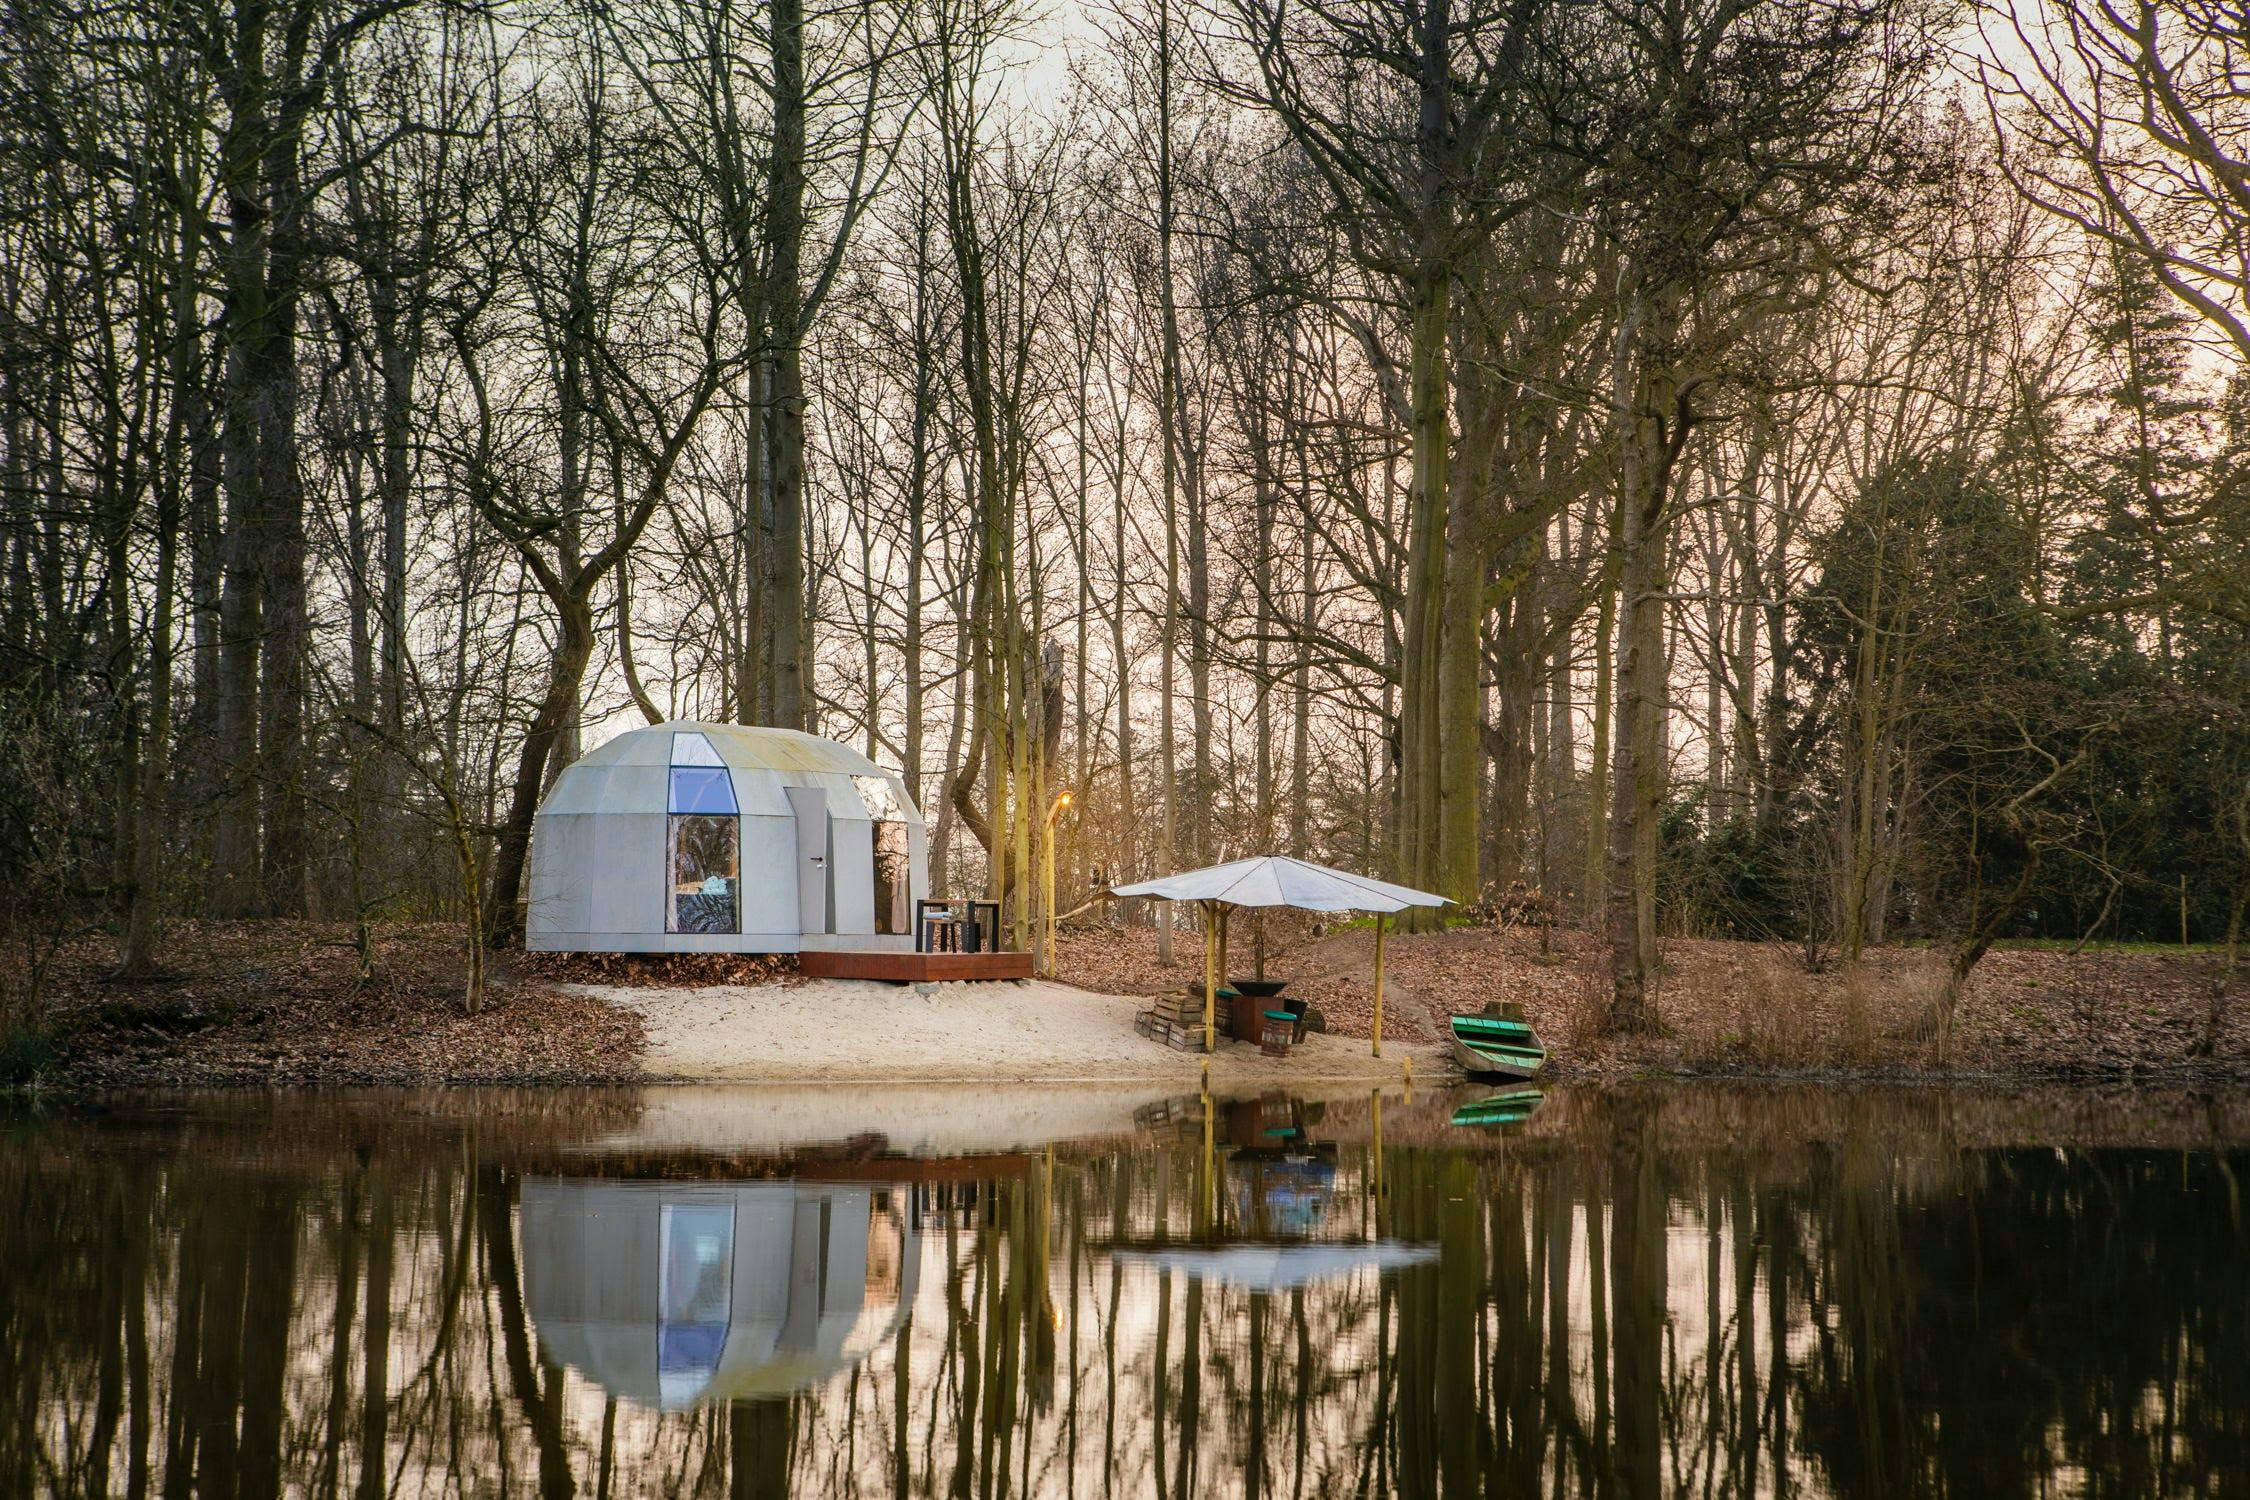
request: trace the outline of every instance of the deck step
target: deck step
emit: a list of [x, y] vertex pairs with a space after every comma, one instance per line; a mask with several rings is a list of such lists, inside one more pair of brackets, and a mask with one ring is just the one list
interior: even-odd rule
[[937, 953], [877, 950], [806, 950], [799, 954], [799, 971], [808, 977], [882, 980], [896, 982], [935, 982], [969, 980], [1018, 980], [1033, 977], [1033, 957], [1026, 952]]

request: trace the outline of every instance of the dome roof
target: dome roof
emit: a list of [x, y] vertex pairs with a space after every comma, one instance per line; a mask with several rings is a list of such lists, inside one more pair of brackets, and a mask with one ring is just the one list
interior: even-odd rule
[[672, 721], [625, 731], [583, 755], [572, 765], [602, 766], [692, 764], [709, 762], [678, 758], [674, 738], [679, 735], [700, 735], [722, 763], [732, 768], [855, 775], [891, 775], [861, 753], [844, 744], [794, 730], [697, 721]]
[[829, 803], [836, 816], [849, 819], [898, 817], [919, 822], [899, 776], [846, 745], [793, 730], [693, 721], [675, 721], [626, 730], [566, 766], [540, 807], [540, 817], [596, 813], [662, 813], [672, 804], [669, 789], [679, 772], [699, 767], [730, 770], [736, 809], [746, 816], [790, 817], [784, 787], [825, 784], [835, 794]]

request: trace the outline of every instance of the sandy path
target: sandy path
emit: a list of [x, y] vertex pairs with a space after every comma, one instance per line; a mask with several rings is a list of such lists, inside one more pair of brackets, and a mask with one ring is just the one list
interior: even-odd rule
[[[1132, 1018], [1147, 1000], [1100, 994], [1053, 982], [947, 983], [926, 996], [907, 986], [868, 981], [820, 980], [794, 984], [665, 989], [594, 986], [571, 987], [638, 1014], [646, 1028], [645, 1073], [654, 1078], [702, 1081], [1008, 1083], [1198, 1083], [1202, 1054], [1168, 1048], [1135, 1033]], [[1316, 1082], [1396, 1080], [1410, 1056], [1417, 1076], [1436, 1083], [1445, 1069], [1436, 1050], [1395, 1043], [1374, 1059], [1364, 1040], [1315, 1035], [1287, 1058], [1269, 1058], [1250, 1045], [1222, 1040], [1210, 1063], [1213, 1088], [1236, 1092]]]

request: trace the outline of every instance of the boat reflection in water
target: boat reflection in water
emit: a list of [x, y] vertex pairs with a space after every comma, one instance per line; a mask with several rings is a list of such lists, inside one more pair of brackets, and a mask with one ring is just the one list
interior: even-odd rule
[[906, 1212], [909, 1185], [823, 1184], [782, 1181], [700, 1184], [534, 1178], [521, 1185], [519, 1220], [526, 1310], [545, 1354], [611, 1395], [662, 1410], [792, 1393], [851, 1368], [893, 1336], [912, 1304], [921, 1254], [918, 1228]]
[[1546, 1095], [1538, 1088], [1524, 1086], [1497, 1090], [1462, 1102], [1453, 1109], [1449, 1122], [1456, 1127], [1502, 1131], [1524, 1124], [1539, 1107]]

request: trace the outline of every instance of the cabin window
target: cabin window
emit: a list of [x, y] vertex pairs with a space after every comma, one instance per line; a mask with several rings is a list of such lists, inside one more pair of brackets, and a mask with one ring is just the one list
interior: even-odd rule
[[898, 821], [878, 821], [873, 824], [873, 884], [875, 931], [879, 934], [893, 935], [906, 934], [910, 929], [910, 870], [908, 825]]
[[677, 766], [671, 770], [670, 812], [674, 814], [734, 814], [738, 812], [729, 774], [725, 769], [682, 768]]
[[739, 819], [733, 816], [689, 815], [670, 818], [672, 891], [670, 932], [692, 934], [732, 934], [739, 931], [737, 894], [739, 887]]
[[[671, 768], [669, 799], [669, 863], [671, 893], [668, 909], [668, 932], [689, 934], [733, 934], [739, 932], [740, 820], [729, 773], [725, 768], [690, 765]], [[707, 745], [699, 734], [675, 736], [675, 755], [680, 754], [680, 742], [691, 739]]]
[[870, 818], [879, 821], [903, 819], [904, 814], [902, 790], [898, 783], [885, 776], [862, 775], [853, 777], [854, 786]]

